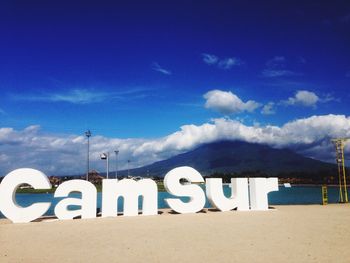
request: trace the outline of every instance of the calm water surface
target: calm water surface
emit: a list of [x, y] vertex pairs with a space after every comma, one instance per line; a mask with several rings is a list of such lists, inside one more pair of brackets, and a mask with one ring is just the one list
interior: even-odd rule
[[[322, 204], [321, 186], [294, 186], [291, 188], [280, 187], [278, 192], [272, 192], [268, 194], [269, 204], [272, 205], [282, 205], [305, 204]], [[25, 207], [30, 205], [36, 202], [52, 202], [52, 204], [46, 215], [53, 215], [55, 205], [63, 198], [54, 198], [52, 194], [17, 194], [16, 199], [19, 205]], [[328, 203], [337, 203], [339, 200], [339, 188], [335, 186], [333, 187], [328, 187]], [[165, 199], [175, 197], [166, 192], [158, 192], [158, 208], [168, 208]], [[224, 192], [227, 197], [229, 197], [231, 193], [231, 190], [229, 186], [225, 185], [224, 188]], [[98, 208], [101, 208], [101, 192], [98, 192], [97, 203]], [[123, 203], [122, 199], [118, 199], [118, 210], [122, 211], [122, 207]], [[79, 198], [81, 194], [74, 193], [69, 196]], [[207, 200], [206, 207], [211, 207]], [[183, 200], [187, 202], [188, 198], [181, 198]], [[0, 211], [0, 217], [4, 217], [3, 216]], [[77, 209], [72, 206], [71, 209]]]

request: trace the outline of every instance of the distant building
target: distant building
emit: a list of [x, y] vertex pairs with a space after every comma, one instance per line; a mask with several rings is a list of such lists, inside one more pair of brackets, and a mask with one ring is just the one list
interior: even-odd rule
[[91, 170], [89, 173], [89, 181], [94, 184], [96, 185], [100, 185], [102, 184], [102, 180], [105, 178], [101, 176], [98, 171], [94, 170]]
[[49, 179], [50, 182], [53, 187], [56, 187], [61, 184], [62, 180], [63, 179], [58, 177], [52, 176], [50, 176]]
[[62, 182], [75, 179], [74, 176], [65, 176], [61, 178], [61, 182]]

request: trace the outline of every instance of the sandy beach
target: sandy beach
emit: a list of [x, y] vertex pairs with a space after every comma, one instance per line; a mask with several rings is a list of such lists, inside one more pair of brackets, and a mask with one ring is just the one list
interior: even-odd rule
[[6, 220], [0, 220], [0, 262], [7, 262], [350, 262], [350, 251], [348, 247], [350, 240], [350, 205], [329, 205], [325, 206], [315, 205], [301, 206], [276, 206], [273, 210], [261, 212], [223, 212], [207, 211], [195, 214], [170, 214], [166, 210], [162, 215], [156, 216], [123, 217], [113, 218], [100, 218], [88, 220], [46, 221], [23, 224], [13, 224]]

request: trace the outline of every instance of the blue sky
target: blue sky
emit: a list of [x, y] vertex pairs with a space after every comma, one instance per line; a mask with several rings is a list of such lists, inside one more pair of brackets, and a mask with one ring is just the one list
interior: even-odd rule
[[[248, 127], [266, 127], [270, 125], [281, 127], [287, 123], [314, 116], [332, 115], [349, 117], [350, 53], [350, 3], [345, 1], [252, 1], [248, 3], [227, 1], [201, 1], [197, 3], [186, 1], [130, 1], [122, 4], [117, 1], [90, 1], [2, 1], [0, 5], [0, 128], [9, 128], [20, 133], [33, 125], [41, 126], [36, 136], [50, 135], [61, 138], [82, 135], [86, 129], [91, 129], [93, 135], [111, 139], [157, 140], [179, 132], [184, 125], [202, 126], [217, 119], [235, 120]], [[347, 136], [341, 126], [336, 134]], [[156, 155], [154, 161], [170, 154], [170, 150], [168, 154]], [[187, 150], [197, 144], [190, 147], [178, 149]]]

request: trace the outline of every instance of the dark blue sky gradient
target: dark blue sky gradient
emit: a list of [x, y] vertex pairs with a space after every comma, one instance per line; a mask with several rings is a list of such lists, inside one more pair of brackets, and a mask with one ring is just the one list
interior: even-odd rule
[[[0, 108], [4, 113], [0, 115], [0, 126], [20, 128], [35, 124], [41, 125], [45, 131], [78, 134], [89, 128], [98, 134], [114, 137], [154, 137], [163, 136], [175, 131], [183, 124], [200, 124], [224, 115], [204, 108], [203, 94], [214, 89], [231, 91], [244, 101], [254, 100], [262, 104], [286, 100], [300, 90], [312, 91], [321, 98], [333, 98], [312, 108], [278, 106], [274, 115], [262, 115], [258, 109], [253, 113], [243, 113], [229, 117], [242, 119], [249, 124], [256, 122], [279, 125], [298, 118], [332, 113], [349, 115], [350, 53], [350, 1], [243, 1], [200, 1], [189, 3], [191, 1], [109, 1], [80, 1], [2, 1], [0, 5], [0, 91]], [[52, 94], [67, 94], [74, 90], [81, 90], [99, 94], [103, 97], [87, 103], [76, 103], [47, 100]], [[242, 63], [227, 70], [203, 63], [202, 53], [214, 54], [220, 58], [234, 57], [241, 59]], [[293, 74], [277, 77], [264, 77], [263, 73], [268, 67], [266, 62], [277, 56], [284, 57], [285, 61], [278, 69], [293, 72]], [[168, 75], [154, 70], [154, 62], [172, 73]]]

